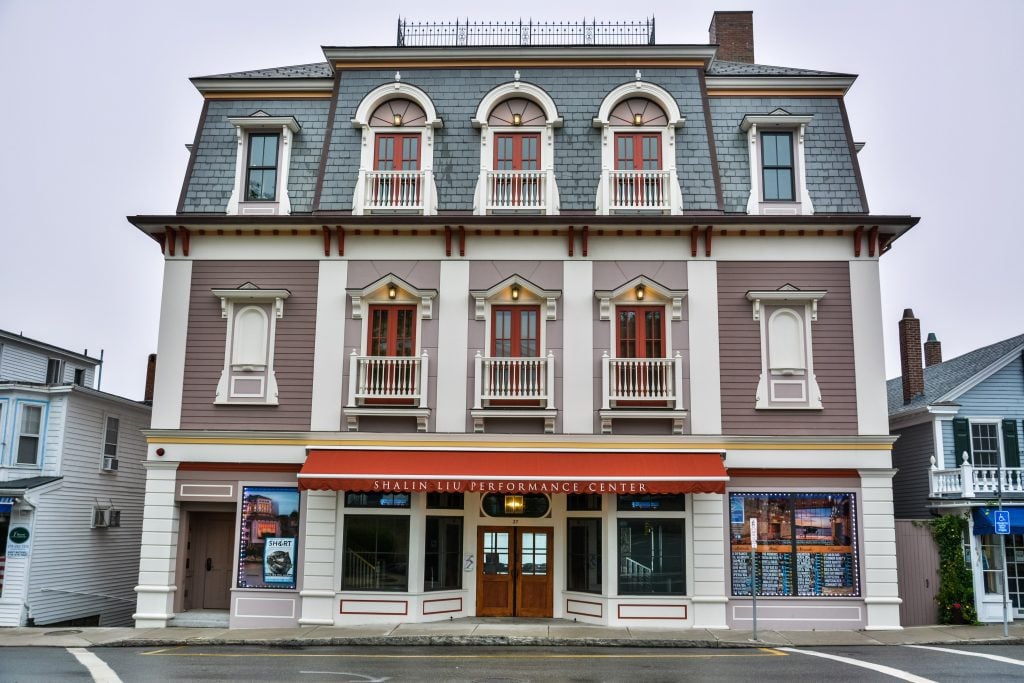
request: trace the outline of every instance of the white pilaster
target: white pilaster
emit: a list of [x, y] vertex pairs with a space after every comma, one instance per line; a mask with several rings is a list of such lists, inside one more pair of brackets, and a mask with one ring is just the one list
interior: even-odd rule
[[302, 588], [300, 592], [301, 608], [300, 625], [334, 625], [336, 588], [335, 583], [335, 571], [337, 539], [337, 502], [340, 494], [333, 491], [307, 491], [306, 496], [303, 555], [304, 559]]
[[687, 301], [689, 316], [690, 413], [692, 434], [721, 434], [722, 429], [717, 274], [717, 263], [713, 261], [689, 261], [687, 265], [688, 283]]
[[888, 421], [882, 317], [878, 260], [865, 260], [849, 262], [855, 374], [855, 384], [857, 404], [858, 433], [862, 435], [885, 434], [889, 432]]
[[162, 628], [167, 626], [167, 621], [174, 616], [174, 594], [177, 590], [176, 579], [176, 568], [180, 510], [175, 500], [176, 470], [178, 462], [145, 462], [146, 482], [140, 558], [139, 582], [135, 589], [137, 596], [137, 609], [133, 617], [137, 628]]
[[438, 331], [438, 347], [436, 393], [435, 432], [462, 433], [467, 430], [467, 395], [466, 391], [469, 362], [468, 356], [469, 286], [469, 263], [465, 261], [441, 261], [440, 268]]
[[723, 494], [693, 494], [692, 513], [693, 575], [692, 579], [693, 613], [693, 628], [727, 629], [727, 599], [725, 581], [726, 564], [725, 549], [726, 525]]
[[562, 303], [563, 307], [562, 382], [562, 432], [568, 434], [592, 434], [594, 430], [594, 385], [596, 364], [592, 353], [594, 321], [593, 264], [589, 261], [565, 261], [564, 266]]
[[166, 260], [164, 266], [164, 277], [162, 293], [158, 343], [157, 347], [158, 361], [156, 366], [151, 425], [152, 429], [178, 429], [180, 424], [185, 353], [191, 283], [192, 262], [187, 260]]
[[344, 355], [345, 298], [346, 294], [348, 262], [323, 260], [319, 263], [312, 400], [310, 429], [314, 431], [340, 431], [341, 419]]
[[897, 471], [893, 469], [878, 469], [874, 470], [860, 470], [862, 499], [861, 517], [862, 521], [861, 532], [863, 551], [862, 577], [867, 616], [865, 629], [870, 630], [894, 630], [901, 629], [899, 611], [900, 600], [898, 590], [892, 486], [892, 478]]

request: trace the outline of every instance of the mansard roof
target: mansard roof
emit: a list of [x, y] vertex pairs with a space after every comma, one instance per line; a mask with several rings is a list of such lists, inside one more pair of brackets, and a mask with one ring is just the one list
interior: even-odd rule
[[211, 79], [248, 79], [252, 80], [263, 79], [319, 78], [333, 78], [333, 71], [329, 63], [325, 62], [314, 63], [276, 67], [195, 77], [197, 78], [192, 80]]
[[954, 398], [950, 393], [1010, 356], [1017, 357], [1024, 349], [1024, 333], [1011, 338], [977, 349], [955, 358], [924, 368], [924, 394], [917, 396], [909, 403], [903, 403], [902, 376], [887, 380], [887, 395], [890, 418], [917, 410], [942, 400], [950, 400]]
[[851, 74], [798, 68], [728, 61], [715, 59], [711, 63], [706, 71], [709, 76], [766, 76], [851, 77]]

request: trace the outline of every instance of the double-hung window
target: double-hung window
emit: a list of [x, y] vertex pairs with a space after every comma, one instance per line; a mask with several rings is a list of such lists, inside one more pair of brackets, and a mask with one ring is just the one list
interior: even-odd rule
[[973, 464], [982, 467], [1001, 467], [999, 440], [999, 427], [997, 423], [981, 423], [971, 422], [971, 443], [973, 455]]
[[794, 165], [792, 140], [793, 136], [791, 132], [764, 132], [761, 137], [763, 192], [765, 201], [795, 201]]
[[39, 461], [39, 452], [42, 439], [42, 406], [36, 405], [22, 405], [20, 412], [20, 420], [17, 446], [16, 465], [37, 465]]
[[276, 133], [254, 133], [249, 133], [249, 138], [246, 173], [246, 201], [275, 201], [276, 197], [278, 166], [278, 152], [280, 136]]
[[64, 361], [54, 358], [50, 358], [47, 363], [46, 384], [62, 384], [64, 368]]
[[105, 422], [102, 469], [105, 471], [113, 471], [117, 469], [117, 457], [119, 434], [119, 418], [113, 417], [107, 417]]

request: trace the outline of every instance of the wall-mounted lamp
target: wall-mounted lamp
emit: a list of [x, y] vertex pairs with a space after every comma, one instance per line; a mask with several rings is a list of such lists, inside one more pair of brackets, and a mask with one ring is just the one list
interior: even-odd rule
[[393, 284], [389, 284], [388, 289], [388, 298], [392, 300], [396, 299], [397, 295], [397, 287]]
[[518, 301], [520, 294], [520, 290], [519, 285], [512, 285], [511, 290], [511, 297], [513, 301]]
[[636, 286], [635, 291], [636, 298], [640, 301], [644, 300], [645, 294], [645, 285], [641, 283]]
[[633, 118], [633, 124], [636, 126], [641, 126], [643, 123], [643, 117], [642, 113], [634, 113]]
[[393, 117], [393, 125], [397, 127], [402, 125], [402, 116], [403, 115], [395, 113]]
[[522, 123], [522, 113], [514, 113], [512, 117], [512, 124], [515, 126], [520, 126]]
[[522, 513], [524, 509], [524, 495], [512, 495], [506, 494], [504, 498], [504, 512], [508, 515], [517, 515]]

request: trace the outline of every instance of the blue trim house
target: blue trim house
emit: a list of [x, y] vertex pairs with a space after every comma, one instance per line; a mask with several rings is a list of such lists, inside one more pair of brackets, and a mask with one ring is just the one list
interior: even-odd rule
[[[899, 470], [894, 479], [894, 510], [896, 519], [924, 519], [937, 515], [969, 513], [970, 535], [964, 542], [973, 572], [977, 609], [980, 621], [1002, 621], [1002, 582], [1004, 574], [1008, 580], [1011, 618], [1024, 619], [1024, 470], [1021, 466], [1021, 448], [1024, 432], [1024, 333], [943, 362], [939, 343], [932, 334], [924, 344], [925, 366], [921, 366], [920, 324], [908, 308], [900, 325], [903, 376], [887, 381], [890, 433], [899, 437], [893, 449], [893, 465]], [[1007, 537], [1005, 558], [999, 551], [999, 540], [993, 528], [993, 511], [1000, 501], [1011, 513], [1011, 533]]]

